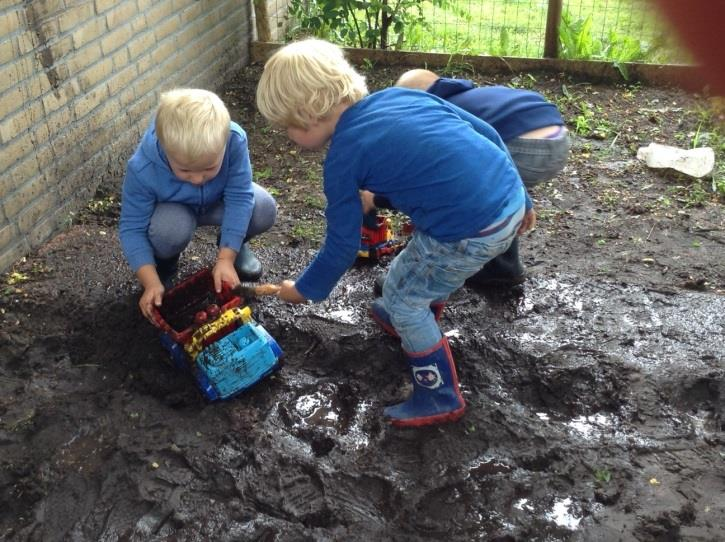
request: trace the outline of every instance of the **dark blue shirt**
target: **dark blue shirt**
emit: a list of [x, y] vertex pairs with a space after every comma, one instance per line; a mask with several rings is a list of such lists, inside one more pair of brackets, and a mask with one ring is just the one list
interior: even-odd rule
[[446, 78], [439, 78], [427, 91], [448, 101], [469, 112], [493, 126], [505, 143], [527, 132], [547, 126], [564, 125], [560, 112], [555, 105], [547, 101], [541, 94], [531, 91], [498, 86], [476, 87], [472, 81]]

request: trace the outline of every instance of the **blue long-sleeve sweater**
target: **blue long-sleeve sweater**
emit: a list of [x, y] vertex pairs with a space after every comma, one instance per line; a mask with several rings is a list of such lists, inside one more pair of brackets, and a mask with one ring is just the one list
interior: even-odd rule
[[494, 221], [513, 198], [520, 198], [531, 209], [531, 203], [502, 140], [492, 127], [467, 112], [428, 93], [400, 88], [390, 88], [372, 94], [344, 111], [337, 123], [325, 161], [323, 186], [327, 201], [326, 213], [327, 229], [324, 245], [296, 282], [297, 289], [304, 297], [316, 301], [326, 298], [338, 280], [355, 260], [359, 246], [363, 210], [358, 190], [365, 189], [388, 198], [394, 207], [409, 216], [417, 229], [442, 242], [453, 242], [474, 236]]
[[149, 223], [157, 203], [170, 202], [185, 204], [198, 214], [202, 214], [220, 200], [224, 199], [224, 213], [221, 229], [220, 247], [228, 247], [239, 251], [247, 230], [254, 206], [254, 198], [252, 184], [252, 171], [248, 153], [246, 132], [237, 124], [231, 121], [229, 138], [220, 170], [214, 178], [199, 186], [176, 178], [170, 167], [165, 153], [156, 136], [153, 120], [128, 163], [122, 191], [122, 204], [119, 231], [122, 248], [131, 268], [136, 271], [143, 265], [155, 263], [153, 251], [148, 238]]
[[471, 80], [440, 78], [426, 91], [448, 101], [469, 112], [493, 126], [505, 142], [533, 130], [547, 126], [564, 125], [561, 115], [557, 107], [540, 94], [532, 91], [498, 86], [477, 87]]

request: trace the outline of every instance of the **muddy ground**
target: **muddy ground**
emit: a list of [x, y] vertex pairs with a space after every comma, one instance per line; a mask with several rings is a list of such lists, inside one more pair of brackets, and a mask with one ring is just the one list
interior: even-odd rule
[[[570, 164], [559, 178], [532, 191], [539, 214], [538, 228], [520, 242], [529, 277], [523, 286], [510, 292], [463, 289], [454, 295], [441, 322], [457, 362], [468, 411], [458, 424], [411, 430], [394, 429], [381, 422], [381, 410], [405, 394], [406, 372], [398, 342], [383, 335], [367, 317], [373, 278], [388, 262], [352, 268], [326, 303], [294, 307], [266, 297], [252, 304], [254, 315], [285, 349], [283, 368], [247, 393], [226, 402], [206, 403], [187, 376], [168, 366], [155, 329], [137, 311], [138, 288], [121, 255], [116, 236], [119, 186], [106, 186], [73, 226], [18, 264], [4, 279], [0, 309], [0, 540], [230, 540], [277, 540], [716, 541], [725, 533], [725, 393], [723, 203], [711, 190], [711, 180], [693, 181], [670, 172], [648, 169], [635, 158], [637, 147], [655, 141], [688, 148], [694, 139], [722, 147], [722, 139], [710, 123], [708, 100], [678, 91], [635, 86], [593, 84], [564, 76], [517, 74], [495, 77], [473, 73], [475, 80], [533, 87], [558, 102], [575, 137]], [[254, 113], [253, 96], [260, 68], [251, 66], [230, 80], [223, 97], [248, 133], [256, 180], [273, 191], [281, 207], [277, 226], [254, 242], [269, 280], [294, 277], [313, 255], [324, 230], [319, 182], [322, 155], [301, 152]], [[212, 262], [215, 232], [202, 230], [183, 257], [183, 274]], [[399, 71], [372, 68], [367, 74], [372, 88], [388, 85]]]

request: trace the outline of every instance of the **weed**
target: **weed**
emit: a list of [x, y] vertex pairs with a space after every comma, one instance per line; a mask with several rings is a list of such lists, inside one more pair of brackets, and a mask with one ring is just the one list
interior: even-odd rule
[[261, 170], [256, 170], [254, 173], [254, 180], [257, 182], [261, 181], [268, 178], [272, 175], [272, 171], [271, 167], [268, 167]]
[[20, 272], [9, 272], [6, 277], [6, 285], [14, 285], [22, 283], [30, 280], [30, 276], [24, 273]]
[[312, 168], [312, 167], [306, 170], [306, 180], [315, 183], [321, 183], [323, 178], [323, 174], [321, 168]]
[[114, 216], [120, 209], [120, 203], [113, 194], [105, 197], [92, 200], [87, 206], [88, 211], [94, 215], [105, 216]]
[[452, 76], [475, 74], [475, 69], [472, 64], [455, 57], [460, 56], [452, 54], [448, 58], [447, 65], [443, 68], [443, 72]]
[[362, 61], [361, 67], [362, 71], [367, 72], [371, 72], [374, 70], [375, 66], [375, 62], [371, 59], [367, 57], [365, 57]]
[[620, 191], [614, 188], [608, 188], [603, 193], [598, 196], [598, 200], [608, 209], [614, 209], [622, 199]]
[[673, 197], [686, 208], [701, 207], [710, 200], [710, 194], [704, 185], [702, 180], [698, 179], [687, 185], [679, 185], [668, 188], [667, 193]]
[[531, 90], [536, 86], [537, 81], [533, 75], [527, 73], [520, 77], [514, 77], [511, 81], [510, 86], [514, 88], [519, 88]]
[[575, 19], [567, 9], [562, 15], [559, 32], [560, 52], [560, 58], [573, 59], [611, 60], [615, 69], [619, 71], [624, 80], [629, 80], [629, 75], [626, 63], [637, 61], [653, 60], [657, 52], [662, 48], [663, 38], [657, 38], [650, 44], [627, 35], [621, 35], [611, 28], [606, 36], [595, 37], [593, 33], [593, 15], [589, 15], [582, 19]]
[[575, 132], [579, 135], [586, 136], [591, 134], [592, 130], [590, 122], [591, 117], [591, 113], [585, 102], [581, 102], [579, 108], [580, 106], [581, 113], [574, 118], [574, 124]]
[[326, 199], [317, 195], [308, 195], [302, 200], [306, 205], [312, 208], [319, 209], [324, 209], [326, 205]]
[[304, 240], [312, 242], [318, 242], [321, 240], [325, 227], [323, 223], [325, 221], [317, 220], [300, 220], [292, 227], [291, 232], [292, 237], [297, 240]]
[[537, 211], [537, 221], [541, 221], [543, 222], [548, 221], [552, 221], [560, 218], [566, 215], [566, 211], [564, 211], [557, 209], [541, 209]]
[[603, 469], [598, 469], [594, 471], [594, 477], [597, 482], [604, 483], [608, 483], [611, 479], [611, 474], [609, 470], [605, 468]]
[[712, 184], [712, 190], [720, 199], [725, 199], [725, 167], [720, 166], [713, 177]]

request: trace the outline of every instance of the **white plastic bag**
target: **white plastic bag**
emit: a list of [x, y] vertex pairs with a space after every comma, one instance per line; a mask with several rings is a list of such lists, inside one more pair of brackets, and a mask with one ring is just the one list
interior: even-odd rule
[[678, 171], [695, 178], [701, 178], [711, 173], [714, 167], [714, 152], [712, 148], [708, 147], [685, 149], [654, 143], [650, 143], [647, 147], [640, 147], [637, 153], [637, 159], [644, 160], [648, 167], [657, 168], [670, 168]]

